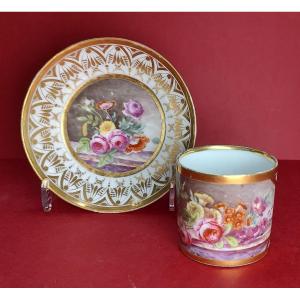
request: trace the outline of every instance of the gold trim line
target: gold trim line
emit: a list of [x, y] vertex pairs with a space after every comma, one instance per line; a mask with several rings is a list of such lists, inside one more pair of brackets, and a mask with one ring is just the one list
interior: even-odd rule
[[267, 254], [269, 246], [269, 241], [267, 247], [264, 251], [257, 255], [253, 257], [243, 259], [233, 260], [226, 260], [228, 261], [221, 260], [217, 260], [209, 259], [197, 256], [192, 254], [187, 251], [180, 245], [179, 246], [181, 252], [187, 257], [197, 262], [207, 265], [221, 267], [237, 267], [246, 265], [254, 263], [260, 260]]
[[[277, 179], [278, 160], [273, 156], [272, 156], [265, 152], [252, 148], [242, 146], [224, 145], [214, 145], [212, 146], [205, 146], [193, 148], [186, 151], [181, 154], [177, 159], [177, 172], [183, 176], [193, 179], [212, 183], [227, 184], [247, 184], [266, 180], [270, 179], [275, 183]], [[218, 175], [199, 172], [194, 171], [188, 168], [182, 166], [179, 162], [180, 158], [191, 153], [199, 152], [207, 150], [240, 150], [253, 152], [261, 155], [275, 163], [273, 168], [269, 170], [262, 172], [255, 173], [250, 175]]]

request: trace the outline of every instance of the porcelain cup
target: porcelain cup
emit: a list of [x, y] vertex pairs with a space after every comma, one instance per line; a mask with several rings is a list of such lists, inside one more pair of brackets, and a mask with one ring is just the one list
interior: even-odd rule
[[188, 150], [180, 155], [177, 159], [176, 176], [176, 194], [177, 220], [180, 236], [180, 249], [187, 256], [201, 263], [217, 266], [231, 267], [253, 263], [262, 258], [267, 252], [269, 246], [273, 211], [274, 197], [278, 163], [276, 158], [262, 151], [250, 148], [238, 146], [205, 146]]

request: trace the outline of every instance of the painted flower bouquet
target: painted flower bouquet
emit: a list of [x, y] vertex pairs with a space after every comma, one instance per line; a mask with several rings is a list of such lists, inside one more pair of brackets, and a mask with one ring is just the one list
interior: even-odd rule
[[123, 110], [116, 109], [116, 101], [112, 100], [103, 100], [99, 101], [84, 99], [80, 104], [79, 108], [83, 114], [76, 118], [81, 124], [81, 130], [82, 136], [79, 141], [76, 151], [79, 153], [87, 153], [92, 152], [98, 157], [97, 167], [100, 168], [113, 162], [115, 153], [125, 153], [123, 154], [137, 153], [143, 151], [149, 142], [149, 138], [143, 134], [144, 125], [141, 121], [144, 111], [143, 106], [137, 101], [131, 99], [123, 103]]
[[183, 210], [182, 217], [178, 218], [178, 223], [180, 230], [181, 239], [184, 244], [191, 245], [206, 245], [211, 248], [221, 249], [226, 248], [233, 248], [249, 244], [257, 238], [261, 237], [271, 227], [272, 205], [268, 205], [268, 195], [264, 198], [256, 197], [248, 210], [246, 205], [241, 202], [235, 207], [229, 207], [224, 203], [220, 202], [216, 203], [214, 199], [209, 194], [194, 192], [190, 191], [190, 198]]

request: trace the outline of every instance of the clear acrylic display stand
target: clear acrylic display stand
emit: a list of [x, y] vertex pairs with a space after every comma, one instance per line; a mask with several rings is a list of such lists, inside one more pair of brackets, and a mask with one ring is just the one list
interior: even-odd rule
[[[50, 189], [49, 188], [50, 180], [46, 177], [41, 183], [41, 200], [42, 208], [45, 213], [49, 213], [52, 209], [53, 205], [53, 195]], [[170, 169], [171, 176], [169, 196], [169, 211], [175, 211], [175, 193], [176, 195], [175, 188], [175, 176], [176, 170], [175, 166], [171, 166]]]
[[53, 206], [53, 195], [49, 188], [49, 184], [50, 182], [48, 178], [47, 178], [43, 180], [41, 184], [41, 202], [43, 210], [45, 213], [49, 213], [51, 210]]
[[175, 166], [171, 166], [170, 169], [171, 178], [170, 183], [169, 200], [169, 211], [175, 211], [175, 183], [176, 177], [175, 179], [176, 173], [176, 168]]

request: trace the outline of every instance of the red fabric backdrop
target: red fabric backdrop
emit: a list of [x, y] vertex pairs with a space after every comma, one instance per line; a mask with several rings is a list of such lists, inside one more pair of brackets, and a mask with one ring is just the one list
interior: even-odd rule
[[[299, 82], [300, 74], [300, 14], [292, 13], [76, 13], [0, 13], [0, 91], [1, 99], [0, 120], [1, 138], [0, 157], [1, 161], [0, 226], [0, 287], [186, 287], [299, 287], [300, 279], [299, 201], [300, 161], [280, 161], [278, 186], [276, 190], [275, 211], [270, 252], [260, 263], [229, 270], [214, 268], [198, 264], [183, 256], [177, 248], [176, 214], [167, 211], [167, 196], [149, 207], [128, 214], [114, 215], [101, 215], [81, 210], [55, 198], [53, 211], [48, 215], [41, 213], [39, 181], [26, 160], [18, 159], [25, 157], [20, 138], [20, 116], [22, 103], [29, 85], [36, 72], [54, 55], [66, 47], [81, 40], [95, 37], [114, 36], [135, 40], [154, 48], [171, 61], [184, 78], [193, 96], [198, 118], [197, 144], [242, 144], [264, 149], [283, 159], [300, 159], [300, 86]], [[4, 158], [17, 158], [10, 161]]]
[[2, 109], [0, 118], [1, 138], [0, 158], [20, 158], [25, 156], [21, 145], [19, 123], [22, 103], [28, 87], [36, 72], [55, 54], [70, 45], [84, 39], [109, 36], [123, 37], [143, 43], [155, 49], [171, 61], [184, 78], [190, 90], [196, 107], [198, 128], [197, 145], [210, 144], [238, 144], [261, 148], [272, 153], [281, 159], [300, 159], [300, 99], [300, 58], [300, 13], [295, 13], [0, 13], [0, 57], [1, 63], [0, 84]]

